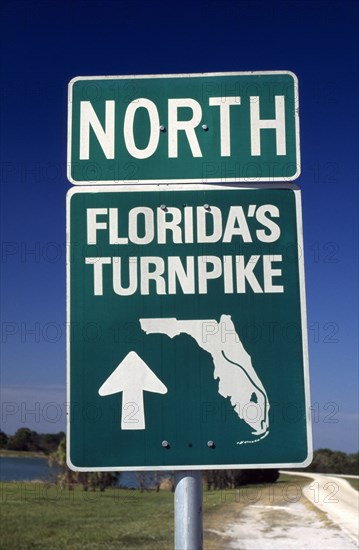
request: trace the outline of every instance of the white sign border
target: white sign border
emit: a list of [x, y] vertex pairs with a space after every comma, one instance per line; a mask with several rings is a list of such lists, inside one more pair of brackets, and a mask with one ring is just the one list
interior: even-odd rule
[[[306, 299], [305, 282], [303, 235], [301, 190], [293, 184], [264, 184], [244, 186], [239, 185], [167, 185], [162, 183], [157, 185], [95, 186], [78, 187], [70, 188], [66, 196], [66, 329], [66, 357], [67, 395], [67, 442], [66, 459], [68, 467], [74, 471], [86, 472], [97, 471], [164, 471], [195, 470], [207, 470], [273, 468], [304, 468], [312, 462], [313, 456], [312, 426], [310, 408], [309, 354], [308, 349]], [[78, 193], [135, 192], [159, 191], [210, 190], [223, 190], [230, 191], [234, 189], [243, 189], [250, 190], [263, 189], [289, 189], [294, 192], [296, 208], [296, 217], [298, 252], [298, 263], [300, 294], [304, 384], [308, 457], [302, 463], [275, 463], [208, 465], [201, 466], [197, 465], [131, 466], [87, 467], [78, 467], [72, 463], [70, 455], [70, 414], [71, 410], [70, 371], [70, 344], [71, 340], [70, 295], [71, 258], [70, 205], [72, 196]]]
[[71, 175], [72, 162], [71, 161], [72, 139], [72, 94], [73, 86], [77, 81], [98, 80], [126, 80], [165, 78], [185, 78], [235, 76], [245, 76], [254, 75], [258, 76], [281, 75], [288, 75], [292, 77], [294, 82], [295, 106], [295, 128], [296, 150], [296, 172], [293, 176], [287, 177], [276, 177], [271, 178], [267, 177], [223, 178], [212, 178], [202, 179], [198, 178], [182, 179], [184, 178], [170, 179], [165, 178], [160, 182], [166, 184], [186, 183], [184, 184], [196, 183], [205, 184], [218, 182], [219, 180], [223, 183], [239, 183], [276, 182], [289, 182], [295, 180], [301, 175], [300, 141], [299, 118], [299, 95], [298, 78], [294, 72], [287, 70], [272, 71], [259, 71], [225, 72], [192, 73], [166, 74], [128, 75], [96, 76], [81, 76], [71, 79], [68, 85], [68, 121], [67, 144], [67, 178], [69, 182], [75, 185], [95, 185], [125, 185], [133, 182], [133, 185], [144, 184], [155, 184], [158, 179], [124, 180], [75, 181]]

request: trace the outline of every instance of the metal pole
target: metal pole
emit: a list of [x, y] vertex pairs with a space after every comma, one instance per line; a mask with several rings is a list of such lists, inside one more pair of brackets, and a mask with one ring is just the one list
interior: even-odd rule
[[202, 550], [203, 544], [202, 498], [203, 491], [202, 484], [202, 471], [177, 471], [175, 475], [175, 550]]

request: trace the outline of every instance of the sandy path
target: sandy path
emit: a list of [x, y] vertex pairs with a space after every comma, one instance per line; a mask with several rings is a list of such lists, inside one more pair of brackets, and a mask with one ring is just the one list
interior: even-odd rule
[[358, 546], [359, 542], [359, 492], [352, 488], [348, 482], [340, 476], [334, 476], [322, 474], [309, 473], [301, 474], [295, 471], [295, 475], [304, 475], [313, 479], [312, 483], [307, 485], [303, 490], [305, 497], [321, 510], [326, 513], [329, 519], [340, 527]]
[[221, 532], [231, 541], [225, 548], [236, 550], [301, 550], [358, 550], [358, 507], [359, 493], [352, 488], [345, 480], [332, 476], [293, 472], [293, 475], [301, 475], [314, 479], [301, 491], [300, 498], [295, 499], [295, 483], [291, 491], [288, 483], [288, 493], [285, 502], [280, 502], [275, 499], [262, 498], [256, 502], [245, 507], [239, 515], [237, 521], [226, 526], [225, 532]]

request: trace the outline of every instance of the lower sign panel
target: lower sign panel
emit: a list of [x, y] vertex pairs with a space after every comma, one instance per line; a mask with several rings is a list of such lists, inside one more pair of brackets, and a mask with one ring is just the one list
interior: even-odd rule
[[67, 223], [69, 245], [67, 266], [68, 318], [68, 398], [70, 405], [68, 425], [68, 465], [75, 470], [131, 470], [275, 467], [305, 466], [312, 459], [311, 438], [301, 213], [299, 190], [291, 188], [249, 188], [210, 186], [192, 188], [187, 186], [84, 187], [71, 190], [68, 195]]

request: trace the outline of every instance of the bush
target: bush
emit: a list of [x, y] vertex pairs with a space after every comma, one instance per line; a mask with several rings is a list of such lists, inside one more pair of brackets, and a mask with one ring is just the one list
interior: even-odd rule
[[204, 477], [206, 481], [208, 490], [234, 489], [244, 485], [252, 484], [273, 483], [279, 478], [279, 469], [240, 469], [238, 470], [211, 470], [204, 472]]
[[312, 463], [304, 470], [309, 472], [328, 473], [339, 474], [358, 475], [359, 471], [359, 453], [349, 454], [339, 451], [335, 451], [325, 448], [314, 451], [313, 459]]

